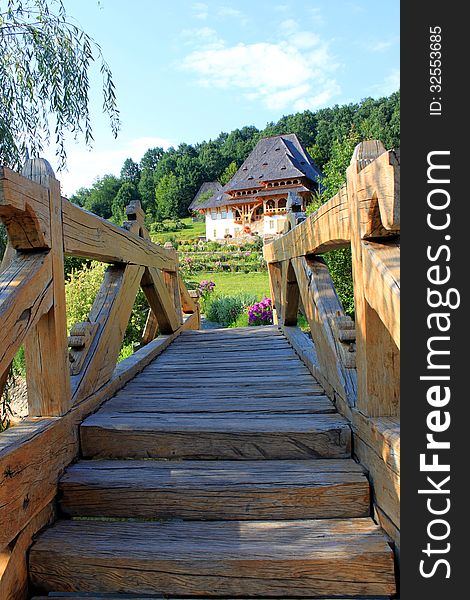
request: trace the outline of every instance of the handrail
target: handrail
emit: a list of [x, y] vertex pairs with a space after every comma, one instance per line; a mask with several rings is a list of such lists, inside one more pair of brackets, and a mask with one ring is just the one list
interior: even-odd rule
[[[186, 328], [199, 328], [198, 306], [187, 291], [178, 273], [177, 251], [152, 244], [144, 224], [144, 214], [138, 201], [130, 204], [126, 210], [128, 221], [119, 227], [75, 205], [60, 195], [60, 185], [47, 161], [40, 159], [28, 160], [21, 175], [5, 167], [0, 167], [0, 217], [7, 230], [9, 242], [0, 278], [0, 384], [4, 383], [12, 361], [20, 346], [24, 344], [30, 416], [58, 416], [67, 413], [74, 404], [94, 394], [110, 379], [116, 366], [120, 348], [138, 289], [142, 287], [151, 309], [141, 345], [151, 342], [157, 333], [174, 334]], [[64, 255], [88, 258], [110, 263], [87, 320], [74, 326], [68, 338], [66, 326]], [[189, 318], [184, 322], [183, 310]]]
[[[310, 326], [318, 368], [317, 375], [345, 409], [356, 407], [367, 417], [398, 415], [399, 391], [400, 304], [399, 244], [400, 222], [399, 152], [386, 150], [379, 141], [365, 141], [356, 147], [346, 175], [346, 182], [337, 194], [306, 219], [276, 240], [265, 246], [264, 256], [268, 264], [273, 301], [278, 323], [286, 328], [296, 324], [300, 301]], [[352, 252], [355, 310], [355, 324], [344, 314], [326, 266], [319, 256], [325, 252], [349, 246]], [[291, 213], [291, 222], [296, 220]]]

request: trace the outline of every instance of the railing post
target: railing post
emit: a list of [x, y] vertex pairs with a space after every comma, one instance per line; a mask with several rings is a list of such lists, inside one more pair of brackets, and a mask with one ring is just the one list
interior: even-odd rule
[[[358, 185], [359, 173], [371, 162], [383, 153], [385, 149], [380, 142], [362, 142], [356, 148], [347, 171], [347, 185], [351, 238], [352, 264], [354, 288], [356, 334], [356, 359], [358, 386], [357, 395], [357, 407], [364, 415], [372, 417], [397, 415], [399, 411], [399, 351], [390, 334], [377, 313], [368, 302], [365, 293], [366, 280], [364, 275], [363, 252], [365, 243], [364, 239], [372, 230], [372, 225], [377, 226], [373, 233], [380, 236], [380, 217], [379, 224], [368, 214], [369, 224], [364, 217], [364, 202], [372, 199], [375, 181], [371, 181], [369, 186]], [[370, 213], [374, 207], [370, 204]], [[378, 214], [378, 204], [375, 208]], [[364, 194], [368, 194], [365, 199]]]
[[64, 270], [64, 251], [62, 221], [62, 203], [60, 189], [60, 184], [48, 162], [43, 159], [31, 159], [26, 162], [22, 174], [47, 188], [49, 193], [52, 277], [53, 281], [53, 304], [50, 310], [42, 316], [25, 341], [26, 374], [28, 391], [29, 416], [59, 416], [65, 414], [71, 407], [70, 369], [68, 357]]

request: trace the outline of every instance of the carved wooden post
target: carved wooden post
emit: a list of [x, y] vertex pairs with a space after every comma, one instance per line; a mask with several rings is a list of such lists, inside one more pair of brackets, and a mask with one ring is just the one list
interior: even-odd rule
[[281, 263], [271, 262], [273, 263], [268, 263], [268, 269], [270, 290], [273, 309], [273, 324], [279, 324], [283, 322], [281, 293], [282, 279], [282, 268]]
[[53, 306], [39, 321], [25, 341], [26, 374], [28, 390], [29, 416], [59, 416], [67, 412], [71, 406], [71, 394], [67, 339], [64, 269], [64, 257], [62, 219], [62, 202], [59, 184], [49, 163], [43, 159], [29, 159], [23, 169], [23, 175], [47, 188], [49, 197], [51, 258], [53, 283]]
[[[399, 189], [397, 190], [394, 166], [389, 164], [388, 154], [380, 142], [371, 141], [359, 144], [356, 148], [347, 172], [347, 186], [350, 222], [355, 308], [356, 334], [356, 359], [358, 383], [357, 408], [366, 416], [393, 416], [399, 413], [399, 351], [390, 333], [366, 297], [367, 279], [368, 274], [365, 270], [364, 254], [367, 250], [367, 240], [395, 236], [399, 233], [399, 203], [396, 199]], [[367, 288], [370, 294], [380, 294], [380, 290], [375, 290]], [[399, 323], [399, 313], [393, 316]], [[374, 164], [367, 169], [368, 165], [375, 160]], [[377, 159], [384, 154], [384, 160]]]

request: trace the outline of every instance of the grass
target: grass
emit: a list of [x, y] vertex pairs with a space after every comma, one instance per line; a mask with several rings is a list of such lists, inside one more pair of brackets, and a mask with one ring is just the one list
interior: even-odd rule
[[223, 295], [234, 295], [243, 292], [248, 292], [256, 295], [259, 300], [266, 296], [270, 297], [269, 282], [267, 272], [254, 272], [245, 274], [240, 272], [216, 272], [212, 273], [204, 272], [191, 274], [191, 281], [198, 283], [203, 280], [212, 280], [216, 284], [215, 293]]
[[[152, 241], [162, 244], [168, 241], [179, 240], [197, 239], [200, 236], [205, 236], [205, 221], [201, 221], [193, 222], [192, 217], [188, 217], [180, 220], [186, 225], [184, 229], [177, 230], [160, 233], [152, 233], [151, 235]], [[172, 222], [170, 221], [165, 221], [165, 225], [172, 227]]]

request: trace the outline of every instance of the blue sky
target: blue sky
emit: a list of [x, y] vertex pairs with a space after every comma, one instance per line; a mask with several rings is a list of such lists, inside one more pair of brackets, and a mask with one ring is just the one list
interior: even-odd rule
[[93, 73], [91, 103], [95, 143], [91, 152], [81, 143], [70, 142], [68, 146], [68, 172], [58, 173], [65, 193], [70, 194], [82, 185], [89, 186], [97, 176], [112, 173], [118, 174], [125, 158], [140, 159], [147, 147], [176, 145], [181, 142], [193, 143], [215, 137], [222, 131], [253, 124], [260, 128], [286, 114], [356, 101], [368, 96], [379, 97], [399, 89], [399, 0], [380, 2], [368, 0], [250, 0], [133, 0], [64, 0], [67, 11], [101, 46], [114, 75], [123, 126], [117, 140], [112, 137], [106, 117], [101, 112], [99, 73]]

